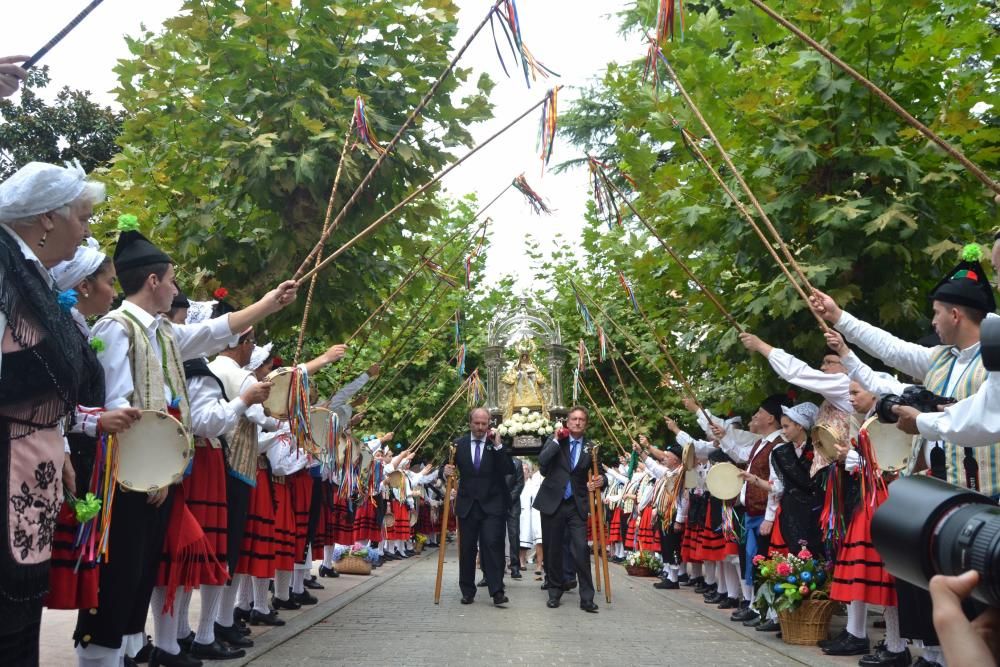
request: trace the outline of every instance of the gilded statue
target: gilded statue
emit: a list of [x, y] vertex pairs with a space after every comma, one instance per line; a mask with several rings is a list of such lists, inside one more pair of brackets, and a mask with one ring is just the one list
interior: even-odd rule
[[501, 378], [501, 403], [504, 407], [503, 420], [509, 419], [514, 412], [524, 408], [542, 413], [544, 417], [548, 418], [547, 382], [545, 377], [532, 362], [532, 354], [535, 350], [534, 341], [526, 338], [518, 342], [515, 347], [519, 355], [519, 359], [507, 369]]

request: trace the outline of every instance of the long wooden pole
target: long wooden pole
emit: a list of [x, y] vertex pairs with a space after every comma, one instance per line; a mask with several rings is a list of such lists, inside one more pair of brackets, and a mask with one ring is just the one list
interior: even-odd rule
[[[725, 163], [759, 215], [768, 230], [781, 249], [789, 266], [793, 269], [802, 284], [793, 283], [804, 300], [806, 307], [811, 309], [808, 298], [803, 291], [804, 287], [811, 295], [813, 287], [770, 219], [744, 179], [741, 173], [733, 163], [730, 157], [697, 105], [690, 96], [671, 65], [660, 48], [656, 46], [657, 54], [671, 78], [689, 107], [715, 145]], [[830, 331], [829, 327], [820, 317], [816, 318], [825, 334]]]
[[[434, 603], [439, 605], [441, 595], [445, 554], [447, 547], [447, 535], [450, 512], [452, 492], [454, 488], [455, 476], [454, 474], [447, 478], [444, 501], [441, 516], [441, 529], [439, 545], [437, 572], [434, 593]], [[454, 465], [456, 453], [456, 448], [453, 444], [450, 449], [449, 465]]]
[[660, 245], [680, 267], [688, 277], [711, 302], [722, 315], [739, 331], [743, 333], [744, 329], [722, 304], [712, 290], [707, 287], [694, 273], [687, 264], [672, 247], [662, 237], [650, 223], [638, 211], [632, 203], [613, 182], [604, 171], [602, 165], [592, 158], [588, 158], [594, 163], [599, 177], [626, 205], [636, 217], [654, 237]]
[[552, 93], [551, 92], [543, 98], [502, 128], [475, 147], [461, 158], [441, 171], [426, 183], [418, 188], [390, 210], [352, 238], [321, 262], [309, 272], [297, 279], [305, 280], [329, 264], [352, 246], [372, 233], [387, 220], [392, 217], [401, 209], [432, 187], [446, 175], [491, 143], [537, 109], [546, 103]]
[[401, 139], [402, 135], [406, 132], [426, 106], [476, 37], [487, 24], [503, 0], [496, 0], [490, 10], [466, 41], [455, 54], [447, 66], [406, 119], [378, 157], [365, 176], [355, 189], [351, 196], [338, 213], [331, 227], [321, 236], [320, 240], [295, 272], [293, 279], [297, 279], [305, 268], [320, 251], [328, 236], [355, 203], [376, 172]]
[[[595, 502], [598, 508], [598, 523], [600, 546], [600, 550], [606, 600], [607, 603], [611, 604], [611, 587], [609, 571], [607, 548], [607, 538], [604, 506], [600, 488], [594, 491]], [[597, 446], [592, 449], [592, 472], [593, 476], [599, 475], [597, 456]]]
[[621, 443], [614, 431], [590, 393], [584, 381], [580, 378], [580, 385], [583, 389], [591, 405], [594, 409], [608, 434], [618, 447], [621, 454], [626, 455], [629, 453]]
[[405, 362], [399, 366], [395, 374], [390, 378], [388, 382], [383, 383], [375, 396], [371, 398], [371, 402], [375, 402], [379, 398], [392, 386], [400, 374], [432, 343], [436, 341], [434, 337], [438, 332], [453, 321], [449, 318], [444, 321], [429, 334], [426, 340], [416, 352]]
[[594, 575], [593, 576], [595, 588], [597, 592], [602, 592], [602, 587], [599, 547], [600, 540], [598, 533], [597, 513], [598, 509], [598, 502], [595, 498], [594, 491], [588, 489], [589, 522], [592, 539], [592, 544]]
[[760, 0], [749, 1], [804, 42], [861, 84], [876, 96], [899, 116], [933, 142], [959, 163], [996, 194], [1000, 194], [1000, 184], [988, 176], [981, 168], [966, 157], [962, 152], [942, 138], [908, 112], [884, 91], [849, 65]]
[[41, 48], [37, 51], [26, 61], [20, 66], [26, 70], [33, 66], [70, 32], [99, 5], [104, 1], [102, 0], [93, 0], [61, 30]]

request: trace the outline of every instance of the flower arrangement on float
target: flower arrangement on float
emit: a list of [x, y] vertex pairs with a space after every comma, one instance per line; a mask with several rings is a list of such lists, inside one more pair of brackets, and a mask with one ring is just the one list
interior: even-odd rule
[[521, 435], [544, 437], [551, 435], [562, 426], [559, 422], [554, 423], [548, 420], [539, 411], [532, 411], [527, 408], [523, 408], [514, 413], [497, 427], [496, 432], [499, 437], [505, 439], [511, 438]]

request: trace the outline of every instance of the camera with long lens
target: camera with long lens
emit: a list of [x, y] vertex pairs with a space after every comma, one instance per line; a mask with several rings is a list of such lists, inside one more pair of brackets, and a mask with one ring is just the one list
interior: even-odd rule
[[903, 477], [890, 484], [888, 498], [875, 512], [871, 526], [873, 542], [889, 573], [898, 578], [925, 589], [935, 574], [958, 575], [974, 569], [980, 574], [979, 583], [972, 593], [972, 597], [987, 605], [1000, 608], [1000, 508], [984, 495], [926, 476]]
[[893, 413], [892, 408], [898, 405], [913, 407], [921, 412], [932, 412], [937, 411], [938, 407], [954, 403], [956, 399], [939, 396], [921, 385], [909, 385], [900, 395], [887, 394], [880, 397], [876, 405], [876, 414], [882, 423], [894, 423], [898, 422], [898, 416]]
[[982, 321], [980, 330], [981, 350], [981, 356], [984, 367], [989, 371], [996, 371], [1000, 370], [1000, 317], [987, 317]]

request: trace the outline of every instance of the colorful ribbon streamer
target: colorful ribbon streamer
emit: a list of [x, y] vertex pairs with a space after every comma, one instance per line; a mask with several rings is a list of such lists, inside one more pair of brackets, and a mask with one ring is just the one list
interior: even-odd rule
[[597, 324], [597, 333], [599, 345], [599, 361], [604, 362], [606, 358], [606, 340], [605, 333], [603, 329], [604, 328]]
[[594, 333], [594, 322], [589, 310], [582, 300], [575, 287], [573, 287], [573, 290], [576, 301], [578, 311], [584, 319], [584, 324], [585, 332], [589, 334]]
[[456, 363], [456, 370], [460, 378], [465, 376], [465, 372], [466, 350], [466, 346], [463, 342], [458, 349]]
[[380, 155], [385, 154], [385, 148], [380, 144], [370, 126], [367, 119], [367, 110], [363, 99], [359, 95], [356, 99], [354, 115], [352, 121], [359, 140]]
[[673, 40], [675, 33], [675, 24], [679, 22], [679, 27], [680, 39], [683, 40], [684, 27], [683, 6], [683, 0], [660, 0], [657, 14], [656, 23], [657, 42], [661, 45], [668, 39]]
[[543, 173], [551, 158], [554, 147], [554, 142], [557, 129], [557, 100], [559, 87], [558, 86], [551, 89], [544, 102], [541, 115], [538, 146], [542, 149], [540, 155], [543, 165]]
[[447, 273], [442, 266], [428, 259], [423, 258], [423, 265], [438, 279], [453, 288], [458, 287], [459, 283], [457, 278]]
[[486, 229], [492, 219], [487, 218], [484, 222], [481, 236], [477, 246], [466, 258], [465, 262], [466, 284], [466, 289], [471, 289], [471, 269], [473, 260], [480, 255], [481, 250], [484, 246], [486, 235]]
[[623, 272], [619, 269], [618, 274], [619, 280], [631, 302], [633, 307], [636, 312], [640, 312], [640, 310], [633, 290], [629, 282], [626, 278]]
[[534, 213], [538, 215], [543, 213], [548, 214], [552, 212], [543, 199], [526, 181], [524, 174], [521, 174], [513, 180], [512, 185], [526, 198]]
[[490, 25], [496, 52], [501, 65], [506, 76], [510, 76], [498, 43], [493, 18], [498, 16], [500, 26], [511, 50], [515, 61], [520, 58], [526, 84], [530, 89], [532, 81], [551, 76], [561, 76], [536, 59], [523, 41], [518, 14], [514, 0], [505, 0], [494, 9], [490, 16]]

